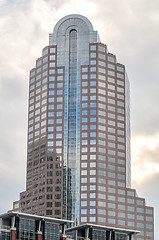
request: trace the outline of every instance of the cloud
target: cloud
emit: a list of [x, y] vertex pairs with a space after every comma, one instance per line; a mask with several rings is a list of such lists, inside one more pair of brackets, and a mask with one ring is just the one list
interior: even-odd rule
[[145, 181], [145, 178], [150, 177], [148, 176], [157, 173], [159, 173], [159, 157], [158, 159], [159, 153], [159, 133], [154, 133], [156, 134], [146, 135], [133, 135], [132, 140], [132, 174], [133, 182], [137, 183], [137, 182], [141, 181]]
[[[132, 173], [133, 185], [139, 188], [139, 194], [143, 189], [143, 193], [149, 200], [149, 190], [147, 193], [147, 184], [149, 179], [153, 186], [158, 186], [157, 180], [158, 172], [158, 154], [159, 150], [158, 146], [159, 113], [158, 109], [159, 95], [157, 90], [159, 86], [158, 76], [159, 48], [158, 44], [159, 40], [159, 2], [156, 0], [151, 1], [145, 0], [86, 0], [79, 1], [75, 0], [24, 0], [18, 1], [0, 0], [0, 32], [1, 30], [0, 43], [1, 48], [0, 55], [0, 123], [2, 127], [0, 139], [0, 182], [5, 184], [0, 184], [1, 199], [0, 212], [7, 210], [13, 201], [17, 199], [19, 192], [24, 190], [25, 178], [26, 154], [27, 109], [28, 87], [28, 80], [29, 70], [35, 66], [36, 59], [41, 56], [42, 48], [48, 45], [48, 33], [52, 32], [57, 21], [62, 17], [68, 14], [76, 13], [84, 15], [92, 22], [94, 29], [98, 31], [101, 38], [102, 42], [107, 44], [109, 51], [117, 55], [118, 61], [126, 65], [131, 85], [131, 117], [133, 137], [132, 142], [132, 152], [133, 168]], [[159, 195], [152, 194], [152, 202]], [[153, 147], [149, 147], [152, 143]]]
[[146, 205], [149, 206], [153, 206], [154, 208], [154, 213], [155, 219], [154, 217], [155, 225], [155, 235], [154, 239], [158, 239], [159, 233], [159, 227], [158, 229], [159, 224], [159, 220], [158, 216], [159, 210], [159, 201], [158, 203], [159, 195], [158, 187], [159, 179], [159, 172], [155, 173], [150, 175], [141, 182], [135, 182], [134, 187], [137, 188], [137, 192], [139, 195], [140, 196], [146, 198]]
[[159, 234], [159, 230], [157, 226], [159, 225], [158, 215], [159, 209], [158, 198], [159, 200], [159, 191], [157, 190], [158, 186], [159, 178], [159, 132], [154, 133], [156, 134], [140, 134], [140, 133], [136, 135], [134, 134], [132, 138], [132, 184], [133, 188], [137, 189], [137, 193], [138, 193], [140, 197], [144, 197], [146, 200], [146, 205], [148, 206], [152, 206], [154, 207], [155, 215], [155, 240]]

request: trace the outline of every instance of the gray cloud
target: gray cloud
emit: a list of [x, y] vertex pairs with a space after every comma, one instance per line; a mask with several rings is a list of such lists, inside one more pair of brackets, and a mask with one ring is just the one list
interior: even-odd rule
[[153, 239], [158, 239], [159, 233], [159, 227], [158, 229], [159, 223], [158, 213], [159, 211], [159, 192], [157, 188], [159, 181], [159, 173], [155, 173], [157, 174], [153, 174], [148, 177], [143, 182], [139, 182], [134, 180], [133, 188], [134, 187], [136, 188], [139, 195], [145, 198], [146, 198], [146, 205], [148, 206], [152, 206], [154, 207], [155, 219], [155, 238]]
[[140, 153], [138, 154], [138, 158], [139, 160], [137, 164], [140, 164], [141, 166], [145, 164], [152, 163], [150, 164], [155, 164], [155, 163], [159, 164], [159, 146], [156, 146], [158, 147], [151, 149], [147, 147], [149, 146], [142, 146], [140, 149]]

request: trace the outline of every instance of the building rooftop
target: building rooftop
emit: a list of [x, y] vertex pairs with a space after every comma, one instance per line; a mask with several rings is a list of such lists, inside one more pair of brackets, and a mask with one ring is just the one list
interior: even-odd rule
[[61, 224], [73, 223], [73, 221], [70, 221], [65, 219], [61, 219], [49, 217], [42, 216], [25, 213], [18, 212], [12, 211], [14, 212], [8, 212], [0, 215], [0, 218], [6, 219], [14, 216], [21, 217], [28, 218], [36, 220], [41, 220], [45, 221], [54, 222]]
[[119, 228], [107, 226], [93, 224], [87, 223], [85, 224], [79, 225], [75, 227], [73, 227], [66, 229], [66, 233], [68, 231], [77, 230], [81, 230], [87, 228], [91, 228], [100, 230], [104, 230], [117, 232], [126, 234], [130, 235], [129, 234], [133, 235], [134, 234], [140, 233], [141, 232], [133, 229], [129, 229]]

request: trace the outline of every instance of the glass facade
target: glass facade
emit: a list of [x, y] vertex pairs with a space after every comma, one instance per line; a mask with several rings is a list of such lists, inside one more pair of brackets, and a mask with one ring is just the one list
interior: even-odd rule
[[18, 226], [16, 226], [18, 230], [17, 235], [17, 239], [22, 240], [28, 239], [33, 240], [35, 240], [36, 235], [35, 234], [35, 221], [30, 219], [20, 218], [18, 219], [20, 220], [16, 222]]
[[69, 34], [69, 76], [68, 97], [68, 145], [67, 166], [67, 170], [68, 172], [67, 177], [68, 181], [67, 186], [67, 217], [69, 220], [74, 219], [78, 216], [78, 212], [76, 210], [76, 204], [80, 205], [79, 204], [79, 199], [77, 199], [77, 194], [79, 195], [79, 193], [80, 192], [76, 193], [77, 189], [79, 189], [79, 173], [77, 170], [77, 163], [76, 140], [77, 132], [76, 134], [77, 125], [76, 127], [77, 117], [77, 109], [76, 111], [77, 106], [77, 102], [76, 98], [77, 94], [77, 31], [75, 30], [71, 30]]

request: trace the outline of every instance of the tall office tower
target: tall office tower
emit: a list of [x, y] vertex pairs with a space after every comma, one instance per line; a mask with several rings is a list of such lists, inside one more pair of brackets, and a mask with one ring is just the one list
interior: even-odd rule
[[50, 36], [49, 46], [45, 47], [42, 52], [42, 56], [36, 62], [36, 66], [30, 72], [28, 130], [28, 148], [26, 190], [20, 194], [20, 200], [14, 203], [13, 208], [24, 212], [73, 220], [75, 225], [88, 222], [100, 225], [113, 226], [121, 228], [136, 229], [142, 232], [134, 239], [153, 239], [153, 208], [145, 206], [145, 199], [138, 197], [135, 190], [131, 188], [130, 153], [130, 121], [129, 84], [124, 65], [117, 62], [116, 56], [108, 52], [107, 46], [101, 43], [97, 32], [93, 28], [89, 20], [79, 15], [70, 15], [61, 19], [56, 25], [53, 32]]

